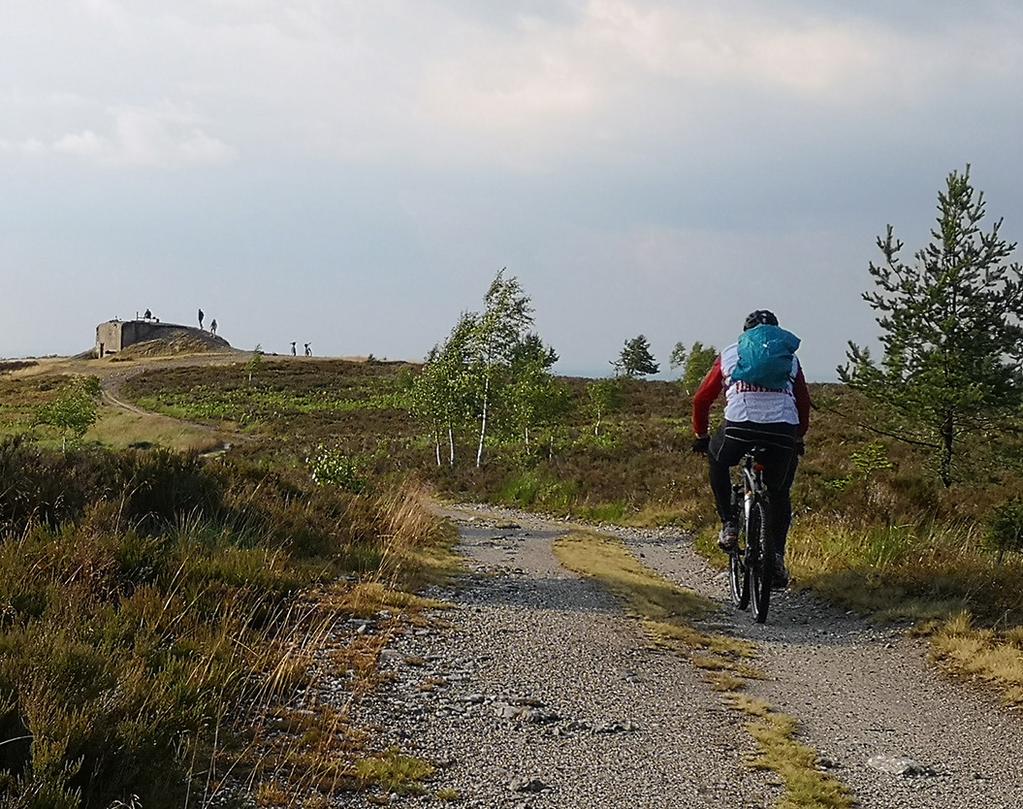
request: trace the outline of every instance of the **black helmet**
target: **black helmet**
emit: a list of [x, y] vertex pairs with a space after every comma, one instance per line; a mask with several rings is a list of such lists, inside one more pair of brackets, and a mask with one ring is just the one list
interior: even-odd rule
[[778, 318], [770, 310], [756, 310], [748, 315], [744, 324], [744, 331], [749, 330], [760, 325], [766, 325], [779, 326]]

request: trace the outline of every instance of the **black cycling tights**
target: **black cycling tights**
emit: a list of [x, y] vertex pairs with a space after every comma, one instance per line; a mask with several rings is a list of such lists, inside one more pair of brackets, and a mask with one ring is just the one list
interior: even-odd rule
[[726, 422], [725, 426], [712, 438], [708, 453], [710, 482], [715, 498], [717, 510], [723, 523], [740, 517], [731, 513], [732, 485], [729, 468], [736, 466], [754, 444], [767, 447], [768, 451], [763, 458], [764, 468], [764, 481], [770, 496], [770, 527], [777, 553], [784, 553], [787, 536], [791, 522], [792, 512], [790, 492], [799, 459], [794, 448], [796, 426], [787, 424], [762, 424]]

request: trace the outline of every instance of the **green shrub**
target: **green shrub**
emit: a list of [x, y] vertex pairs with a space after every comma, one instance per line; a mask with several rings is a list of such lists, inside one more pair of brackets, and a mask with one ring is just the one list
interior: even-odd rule
[[986, 544], [998, 553], [999, 563], [1007, 552], [1023, 553], [1023, 500], [1013, 500], [997, 506], [993, 509], [987, 520], [985, 538]]
[[100, 384], [96, 377], [89, 376], [76, 378], [62, 389], [54, 399], [38, 407], [35, 416], [35, 424], [45, 425], [57, 430], [61, 437], [62, 448], [66, 449], [69, 442], [74, 443], [80, 440], [97, 419]]
[[58, 454], [30, 444], [18, 437], [0, 442], [0, 490], [6, 494], [0, 501], [0, 532], [17, 532], [33, 521], [52, 526], [81, 518], [88, 507], [102, 500], [117, 501], [119, 517], [129, 523], [156, 525], [174, 521], [180, 515], [195, 510], [211, 513], [218, 512], [224, 486], [216, 472], [194, 455], [182, 455], [165, 450], [148, 451], [130, 450], [118, 453], [100, 449], [82, 449]]
[[530, 469], [509, 477], [502, 490], [499, 499], [503, 503], [524, 508], [537, 507], [557, 511], [568, 510], [573, 500], [573, 486], [568, 482], [556, 479], [546, 470]]
[[338, 448], [330, 448], [320, 444], [307, 461], [312, 479], [318, 486], [329, 485], [354, 493], [360, 493], [365, 490], [366, 482], [362, 472], [362, 466], [360, 462], [348, 456]]

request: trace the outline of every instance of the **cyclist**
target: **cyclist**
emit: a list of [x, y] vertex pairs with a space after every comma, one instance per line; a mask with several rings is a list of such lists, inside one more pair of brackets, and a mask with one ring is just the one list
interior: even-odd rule
[[[745, 319], [744, 333], [763, 325], [773, 327], [788, 346], [775, 361], [790, 362], [783, 370], [782, 383], [767, 387], [734, 378], [740, 361], [740, 349], [743, 339], [723, 350], [693, 398], [694, 451], [707, 454], [709, 462], [709, 478], [722, 524], [718, 544], [726, 553], [735, 550], [738, 540], [737, 515], [732, 513], [730, 468], [738, 464], [753, 446], [765, 447], [764, 480], [770, 496], [770, 529], [775, 549], [774, 582], [779, 588], [788, 585], [788, 574], [784, 563], [785, 543], [791, 520], [790, 490], [809, 424], [810, 398], [803, 372], [794, 353], [799, 343], [798, 338], [778, 328], [778, 318], [769, 310], [756, 310]], [[723, 389], [726, 401], [724, 426], [711, 438], [708, 431], [711, 406]]]

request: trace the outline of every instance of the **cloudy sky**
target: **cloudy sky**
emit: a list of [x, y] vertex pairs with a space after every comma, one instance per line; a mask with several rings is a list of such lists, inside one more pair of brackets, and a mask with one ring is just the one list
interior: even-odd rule
[[560, 352], [567, 372], [602, 372], [625, 338], [644, 331], [662, 357], [676, 340], [728, 343], [750, 308], [771, 307], [805, 340], [801, 354], [811, 378], [831, 378], [848, 339], [869, 340], [875, 327], [861, 300], [876, 235], [891, 221], [913, 248], [925, 239], [937, 191], [948, 171], [968, 163], [1010, 238], [1023, 238], [1023, 48], [1023, 5], [1017, 2], [757, 0], [175, 0], [0, 0], [0, 356], [75, 352], [90, 346], [96, 322], [150, 308], [165, 320], [191, 321], [200, 305], [235, 345], [285, 351], [290, 340], [311, 341], [316, 353], [419, 357], [450, 328], [460, 310], [476, 307], [492, 275], [506, 264], [536, 301], [538, 329]]

